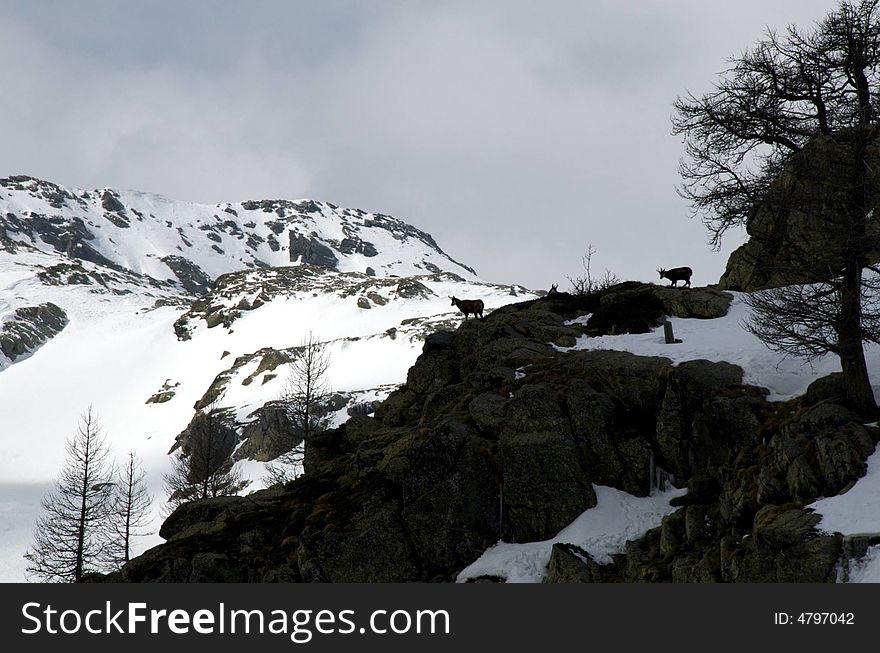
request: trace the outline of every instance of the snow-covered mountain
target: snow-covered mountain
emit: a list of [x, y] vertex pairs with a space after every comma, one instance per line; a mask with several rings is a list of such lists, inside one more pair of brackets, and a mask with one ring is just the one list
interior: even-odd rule
[[[428, 234], [392, 217], [308, 200], [280, 200], [198, 205], [132, 191], [82, 191], [27, 177], [0, 179], [0, 525], [0, 579], [22, 580], [22, 551], [28, 546], [41, 492], [56, 476], [64, 457], [64, 443], [87, 406], [95, 408], [117, 456], [134, 449], [144, 460], [153, 495], [163, 498], [161, 474], [168, 469], [168, 451], [208, 395], [233, 412], [240, 433], [259, 420], [261, 407], [282, 395], [290, 352], [310, 333], [326, 344], [331, 363], [327, 382], [334, 393], [333, 420], [340, 423], [353, 408], [380, 400], [405, 379], [426, 334], [440, 328], [454, 328], [463, 318], [447, 297], [481, 297], [488, 309], [536, 295], [522, 287], [484, 283], [472, 269], [448, 257]], [[242, 460], [243, 471], [259, 486], [264, 464]]]
[[444, 253], [430, 235], [395, 218], [310, 200], [268, 200], [208, 205], [176, 201], [153, 194], [104, 188], [90, 191], [67, 188], [25, 175], [0, 179], [0, 242], [7, 250], [23, 245], [147, 277], [157, 285], [204, 293], [210, 280], [224, 273], [260, 267], [281, 266], [299, 262], [318, 265], [344, 272], [357, 272], [377, 276], [426, 274], [448, 271], [468, 279], [477, 279], [473, 269], [457, 262]]

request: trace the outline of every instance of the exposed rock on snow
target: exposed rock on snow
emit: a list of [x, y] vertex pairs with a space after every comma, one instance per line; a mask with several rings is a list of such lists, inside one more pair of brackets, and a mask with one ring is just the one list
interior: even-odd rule
[[0, 360], [0, 371], [4, 366], [4, 357], [7, 365], [31, 354], [62, 330], [68, 324], [68, 318], [63, 309], [52, 303], [48, 302], [35, 306], [29, 306], [16, 309], [8, 316], [0, 321], [0, 353], [4, 356]]

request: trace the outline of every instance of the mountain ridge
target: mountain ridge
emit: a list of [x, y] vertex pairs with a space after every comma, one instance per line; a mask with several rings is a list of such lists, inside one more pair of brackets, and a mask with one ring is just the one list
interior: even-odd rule
[[209, 281], [224, 273], [245, 269], [308, 263], [342, 271], [355, 271], [382, 276], [391, 274], [404, 275], [448, 271], [476, 280], [475, 270], [449, 257], [429, 234], [395, 217], [308, 199], [295, 200], [271, 199], [203, 204], [173, 200], [157, 194], [106, 188], [91, 191], [71, 188], [21, 174], [0, 179], [0, 245], [7, 250], [30, 246], [48, 253], [57, 253], [119, 271], [126, 270], [174, 285], [185, 292], [200, 294], [208, 289]]

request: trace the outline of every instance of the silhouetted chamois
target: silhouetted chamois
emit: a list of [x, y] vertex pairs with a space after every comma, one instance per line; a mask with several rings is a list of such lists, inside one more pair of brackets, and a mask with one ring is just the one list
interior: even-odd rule
[[467, 321], [468, 314], [473, 314], [481, 319], [482, 319], [483, 315], [484, 304], [482, 300], [460, 300], [453, 296], [449, 297], [453, 305], [463, 312]]
[[658, 271], [661, 279], [666, 278], [672, 282], [671, 286], [676, 287], [678, 281], [685, 281], [684, 286], [690, 287], [691, 283], [690, 279], [692, 275], [692, 269], [689, 267], [680, 267], [668, 270], [661, 268]]
[[552, 295], [556, 295], [559, 294], [557, 284], [552, 284], [551, 287], [547, 293], [548, 296]]

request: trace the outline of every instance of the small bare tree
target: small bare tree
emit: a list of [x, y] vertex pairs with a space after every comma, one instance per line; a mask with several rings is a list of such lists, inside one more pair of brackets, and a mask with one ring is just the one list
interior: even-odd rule
[[296, 354], [292, 361], [282, 394], [281, 401], [293, 430], [289, 444], [290, 448], [267, 466], [267, 475], [265, 480], [268, 485], [285, 483], [295, 478], [301, 468], [305, 448], [314, 434], [327, 429], [329, 420], [322, 408], [322, 403], [330, 393], [326, 378], [330, 367], [330, 359], [324, 343], [320, 341], [310, 332], [297, 349]]
[[113, 471], [105, 438], [91, 405], [82, 416], [76, 432], [67, 442], [67, 456], [54, 490], [41, 500], [43, 513], [36, 522], [33, 545], [25, 554], [27, 576], [48, 582], [80, 582], [87, 573], [106, 571], [110, 538], [110, 519], [112, 512]]
[[113, 544], [111, 552], [111, 562], [117, 567], [128, 562], [131, 556], [133, 538], [148, 535], [151, 520], [149, 512], [152, 502], [152, 498], [147, 490], [145, 482], [146, 475], [143, 469], [141, 460], [131, 451], [121, 468], [115, 487], [113, 502]]
[[571, 285], [572, 293], [576, 295], [587, 295], [607, 288], [616, 284], [620, 283], [620, 279], [607, 268], [602, 276], [594, 279], [591, 270], [592, 257], [596, 254], [597, 251], [592, 244], [588, 244], [587, 252], [582, 257], [583, 274], [575, 277], [566, 276], [566, 278]]
[[190, 424], [182, 444], [173, 455], [171, 471], [163, 476], [171, 510], [186, 502], [217, 496], [234, 495], [246, 487], [247, 481], [242, 480], [240, 473], [234, 468], [231, 456], [235, 446], [236, 438], [234, 430], [225, 423], [222, 410], [213, 403], [206, 410], [198, 412]]

